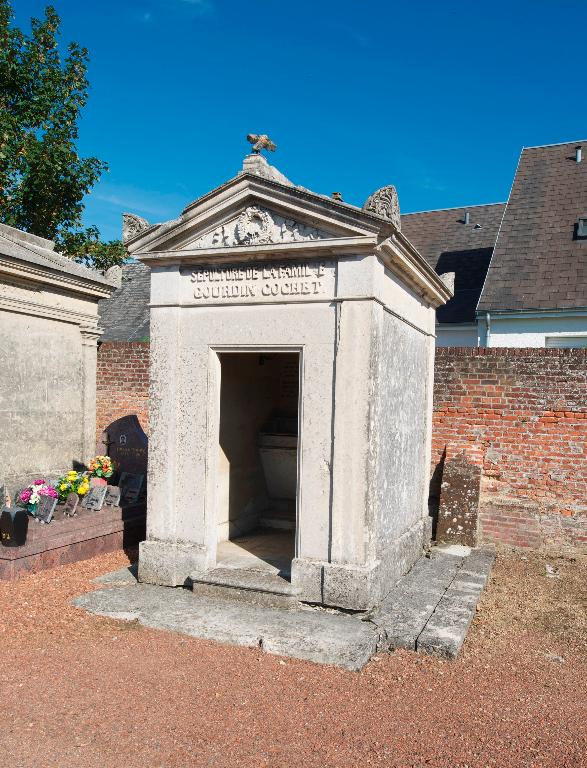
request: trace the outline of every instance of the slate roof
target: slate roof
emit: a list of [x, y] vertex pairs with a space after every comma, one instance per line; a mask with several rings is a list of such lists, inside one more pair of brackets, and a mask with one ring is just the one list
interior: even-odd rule
[[138, 261], [123, 265], [121, 287], [116, 290], [109, 299], [102, 300], [98, 303], [99, 317], [99, 325], [104, 331], [100, 341], [145, 341], [149, 339], [150, 268]]
[[[485, 284], [478, 307], [479, 311], [540, 310], [587, 307], [587, 240], [576, 240], [576, 226], [579, 216], [587, 216], [587, 140], [556, 145], [525, 148], [522, 152]], [[583, 160], [578, 164], [575, 159], [575, 148], [583, 145]]]
[[[455, 295], [448, 303], [437, 310], [437, 320], [441, 323], [463, 323], [475, 321], [475, 311], [492, 255], [497, 234], [506, 203], [491, 204], [407, 214], [401, 216], [402, 233], [408, 238], [435, 271], [440, 275], [449, 272], [455, 272]], [[465, 224], [465, 212], [469, 212], [469, 223]]]
[[[438, 322], [474, 322], [475, 310], [492, 252], [505, 204], [475, 206], [401, 215], [402, 231], [421, 253], [431, 267], [439, 274], [455, 271], [455, 296], [448, 304], [438, 310]], [[140, 262], [132, 262], [123, 266], [122, 284], [109, 299], [99, 302], [100, 325], [104, 330], [101, 341], [140, 341], [149, 339], [150, 269]], [[467, 225], [463, 224], [465, 211], [469, 211], [471, 222]]]

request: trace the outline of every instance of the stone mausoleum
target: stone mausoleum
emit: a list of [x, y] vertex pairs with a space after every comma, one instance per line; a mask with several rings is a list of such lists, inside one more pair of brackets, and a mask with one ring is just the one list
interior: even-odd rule
[[393, 186], [376, 191], [362, 209], [294, 185], [258, 154], [251, 154], [236, 177], [187, 206], [178, 219], [154, 226], [134, 215], [125, 215], [124, 237], [129, 253], [151, 267], [151, 397], [147, 539], [140, 547], [139, 580], [173, 587], [193, 582], [296, 595], [298, 600], [361, 611], [377, 604], [420, 555], [431, 534], [427, 507], [436, 308], [450, 298], [450, 291], [401, 232], [397, 197]]
[[77, 463], [84, 464], [94, 455], [95, 445], [97, 342], [101, 333], [98, 327], [98, 301], [110, 296], [119, 283], [120, 268], [114, 268], [107, 276], [77, 263], [56, 251], [53, 242], [0, 223], [0, 483], [12, 496], [26, 484], [39, 477], [56, 477]]

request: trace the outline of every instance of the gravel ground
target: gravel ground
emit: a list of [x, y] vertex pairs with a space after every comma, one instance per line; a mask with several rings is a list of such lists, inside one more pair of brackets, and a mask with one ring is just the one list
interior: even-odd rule
[[[90, 615], [69, 605], [72, 598], [96, 587], [90, 579], [128, 563], [122, 552], [0, 584], [0, 712], [0, 754], [6, 767], [140, 768], [185, 766], [301, 768], [352, 766], [444, 766], [452, 768], [587, 767], [587, 714], [585, 696], [587, 685], [587, 558], [553, 558], [501, 550], [490, 582], [459, 660], [448, 662], [407, 652], [376, 656], [361, 673], [271, 656], [254, 649], [233, 648]], [[548, 576], [547, 564], [556, 572]]]

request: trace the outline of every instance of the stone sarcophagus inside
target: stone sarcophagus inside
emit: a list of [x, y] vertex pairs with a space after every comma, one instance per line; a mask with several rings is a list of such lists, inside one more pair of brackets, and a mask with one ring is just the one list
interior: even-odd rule
[[237, 177], [187, 207], [178, 220], [154, 227], [136, 217], [127, 217], [126, 241], [129, 252], [151, 266], [151, 398], [147, 540], [140, 547], [139, 577], [142, 581], [176, 586], [193, 579], [218, 583], [222, 574], [238, 585], [239, 569], [267, 576], [267, 592], [280, 578], [300, 600], [362, 611], [376, 604], [420, 555], [429, 532], [427, 512], [435, 310], [451, 294], [398, 229], [397, 201], [387, 188], [361, 209], [293, 186], [261, 157], [251, 156]]

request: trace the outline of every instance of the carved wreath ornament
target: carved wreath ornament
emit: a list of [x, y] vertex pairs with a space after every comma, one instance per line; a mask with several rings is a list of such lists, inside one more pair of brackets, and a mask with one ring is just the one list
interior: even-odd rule
[[236, 239], [239, 244], [256, 245], [267, 244], [272, 242], [272, 220], [268, 213], [256, 206], [252, 206], [244, 210], [237, 221], [236, 230]]

